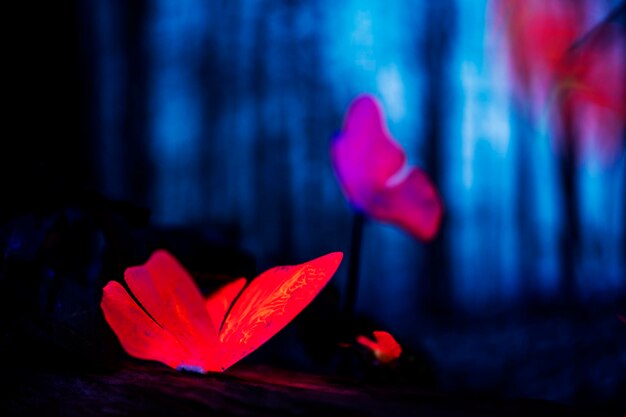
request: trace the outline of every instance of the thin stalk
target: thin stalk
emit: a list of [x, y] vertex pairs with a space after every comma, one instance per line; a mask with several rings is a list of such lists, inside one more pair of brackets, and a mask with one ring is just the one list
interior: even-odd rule
[[353, 221], [351, 241], [350, 247], [348, 277], [344, 306], [344, 323], [347, 329], [351, 329], [353, 324], [359, 280], [359, 273], [362, 242], [363, 232], [365, 221], [365, 215], [361, 212], [356, 212]]

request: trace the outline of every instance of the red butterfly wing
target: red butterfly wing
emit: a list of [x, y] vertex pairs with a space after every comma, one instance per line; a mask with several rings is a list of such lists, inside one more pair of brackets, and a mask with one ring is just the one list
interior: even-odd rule
[[158, 361], [164, 363], [172, 368], [176, 368], [183, 363], [185, 357], [189, 356], [183, 347], [173, 335], [159, 325], [142, 310], [118, 282], [111, 281], [104, 287], [101, 306], [106, 320], [117, 336], [122, 346], [128, 354], [137, 358]]
[[219, 335], [221, 343], [221, 351], [220, 369], [225, 370], [259, 347], [283, 328], [312, 301], [332, 277], [340, 264], [343, 254], [338, 251], [295, 266], [285, 266], [272, 268], [255, 278], [241, 294], [226, 317]]
[[378, 192], [385, 187], [386, 181], [405, 165], [406, 157], [401, 148], [390, 135], [384, 122], [382, 110], [375, 98], [369, 95], [361, 95], [354, 100], [348, 110], [344, 124], [343, 132], [334, 138], [331, 144], [331, 158], [342, 189], [348, 200], [358, 208], [368, 212]]
[[245, 278], [240, 278], [224, 285], [216, 291], [208, 296], [205, 302], [205, 306], [213, 324], [216, 329], [220, 328], [228, 310], [247, 282]]
[[159, 325], [169, 332], [191, 353], [184, 366], [204, 372], [214, 369], [215, 354], [217, 347], [217, 332], [211, 321], [202, 296], [191, 277], [172, 255], [163, 250], [156, 250], [145, 265], [128, 268], [125, 272], [124, 277], [129, 287], [140, 303]]

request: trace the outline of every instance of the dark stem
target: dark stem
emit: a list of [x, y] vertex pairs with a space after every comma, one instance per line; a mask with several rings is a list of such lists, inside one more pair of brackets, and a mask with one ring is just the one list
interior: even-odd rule
[[576, 261], [579, 250], [579, 217], [577, 175], [576, 132], [575, 134], [571, 113], [567, 111], [562, 112], [564, 121], [564, 151], [559, 157], [559, 168], [563, 197], [563, 231], [561, 237], [561, 273], [562, 277], [561, 288], [563, 298], [566, 303], [574, 302], [576, 295]]
[[[447, 150], [445, 141], [447, 103], [445, 97], [449, 97], [450, 81], [447, 66], [455, 37], [455, 24], [456, 9], [453, 1], [446, 1], [429, 2], [426, 8], [426, 22], [424, 43], [420, 48], [420, 54], [423, 60], [426, 79], [424, 94], [425, 103], [424, 112], [423, 136], [426, 140], [423, 152], [425, 167], [433, 183], [438, 189], [445, 176], [444, 163]], [[452, 297], [452, 282], [449, 255], [447, 245], [447, 220], [444, 218], [436, 238], [425, 245], [424, 250], [425, 257], [418, 291], [415, 297], [423, 317], [437, 317], [437, 319], [450, 319], [453, 310]], [[445, 28], [438, 24], [443, 18], [446, 22]]]
[[344, 324], [347, 329], [351, 329], [353, 324], [356, 299], [358, 288], [359, 272], [361, 253], [363, 230], [365, 222], [365, 215], [361, 212], [355, 212], [353, 222], [352, 231], [347, 285], [344, 306]]
[[[533, 277], [535, 273], [532, 264], [532, 248], [534, 247], [535, 237], [532, 225], [532, 208], [531, 201], [528, 197], [533, 195], [532, 182], [532, 162], [529, 144], [527, 137], [533, 137], [535, 132], [532, 131], [532, 124], [526, 122], [532, 119], [532, 114], [530, 106], [522, 105], [521, 111], [523, 123], [521, 125], [523, 130], [517, 133], [516, 144], [516, 183], [515, 203], [518, 239], [520, 244], [519, 257], [519, 272], [522, 277]], [[528, 279], [522, 279], [522, 297], [532, 297], [534, 290], [532, 286], [532, 281]]]

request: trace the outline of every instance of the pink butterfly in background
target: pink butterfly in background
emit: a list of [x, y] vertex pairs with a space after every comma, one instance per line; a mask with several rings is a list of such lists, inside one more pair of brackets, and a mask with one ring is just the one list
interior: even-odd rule
[[157, 249], [144, 265], [127, 268], [123, 277], [134, 297], [117, 281], [111, 281], [104, 287], [101, 305], [105, 318], [127, 353], [133, 357], [161, 362], [172, 368], [203, 373], [224, 371], [263, 344], [283, 328], [311, 302], [333, 276], [343, 257], [342, 252], [335, 252], [298, 265], [271, 268], [252, 280], [246, 288], [246, 278], [240, 278], [225, 285], [205, 299], [189, 274], [170, 253]]
[[539, 119], [544, 110], [552, 110], [551, 127], [554, 131], [556, 140], [573, 139], [564, 134], [563, 121], [572, 120], [577, 131], [576, 143], [556, 143], [581, 150], [593, 150], [605, 159], [618, 154], [622, 146], [626, 115], [626, 78], [624, 74], [626, 67], [625, 39], [619, 24], [608, 21], [602, 22], [591, 31], [588, 23], [598, 2], [584, 0], [573, 2], [566, 0], [504, 0], [493, 3], [497, 14], [507, 30], [508, 48], [517, 95], [524, 102], [529, 103], [533, 117]]
[[361, 335], [357, 336], [357, 342], [370, 350], [379, 362], [385, 364], [390, 363], [400, 357], [402, 350], [400, 345], [391, 334], [385, 331], [374, 331], [373, 334], [376, 341], [372, 340], [365, 336]]
[[[610, 162], [620, 155], [623, 148], [626, 123], [626, 42], [621, 29], [615, 28], [615, 24], [598, 31], [599, 35], [592, 35], [583, 43], [569, 51], [564, 60], [567, 65], [567, 72], [559, 81], [557, 88], [560, 94], [562, 117], [574, 120], [576, 129], [582, 133], [575, 144], [577, 150], [592, 151], [600, 156], [602, 162]], [[563, 130], [562, 126], [556, 125], [557, 132]]]
[[424, 172], [418, 168], [407, 165], [407, 157], [402, 149], [390, 134], [386, 126], [381, 107], [377, 100], [371, 95], [360, 95], [351, 104], [346, 115], [342, 132], [333, 138], [331, 145], [331, 157], [335, 173], [346, 197], [355, 208], [382, 222], [388, 222], [401, 227], [418, 238], [428, 240], [434, 237], [439, 227], [443, 211], [442, 203], [434, 186]]
[[[498, 0], [492, 2], [497, 17], [506, 31], [506, 39], [509, 44], [508, 50], [517, 94], [524, 100], [536, 99], [533, 103], [533, 110], [543, 108], [552, 85], [556, 79], [566, 74], [567, 70], [563, 64], [563, 55], [581, 33], [583, 24], [582, 2], [570, 2], [566, 4], [561, 0]], [[535, 97], [538, 93], [542, 97]]]

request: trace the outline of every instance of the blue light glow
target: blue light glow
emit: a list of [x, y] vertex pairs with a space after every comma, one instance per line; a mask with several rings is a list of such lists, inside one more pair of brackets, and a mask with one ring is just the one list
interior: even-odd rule
[[[284, 258], [305, 259], [327, 250], [345, 250], [349, 246], [351, 213], [330, 168], [329, 139], [339, 130], [348, 104], [358, 93], [369, 92], [381, 98], [392, 134], [406, 150], [410, 163], [431, 170], [429, 152], [438, 148], [436, 181], [445, 204], [445, 248], [449, 269], [440, 279], [450, 281], [450, 298], [459, 311], [480, 313], [488, 307], [514, 306], [534, 298], [556, 299], [562, 290], [561, 246], [564, 204], [555, 142], [543, 121], [535, 125], [516, 105], [501, 34], [494, 33], [487, 1], [447, 1], [443, 7], [405, 0], [396, 2], [356, 1], [290, 5], [270, 2], [261, 7], [254, 2], [178, 2], [162, 0], [147, 8], [141, 40], [147, 57], [145, 119], [146, 155], [153, 174], [144, 203], [152, 209], [154, 223], [161, 225], [190, 225], [206, 231], [223, 230], [258, 258], [260, 267], [275, 264]], [[599, 298], [608, 301], [624, 295], [624, 155], [608, 165], [581, 164], [577, 171], [581, 239], [575, 279], [580, 302]], [[358, 311], [366, 312], [373, 305], [386, 305], [377, 318], [390, 326], [406, 315], [417, 314], [429, 247], [388, 226], [370, 222], [366, 228]], [[131, 111], [120, 98], [124, 86], [130, 82], [122, 61], [122, 38], [114, 29], [120, 14], [100, 1], [98, 28], [101, 66], [99, 82], [103, 166], [108, 166], [102, 181], [111, 195], [132, 197], [124, 181], [124, 170], [113, 164], [123, 146], [123, 123]], [[429, 89], [444, 86], [434, 103], [441, 109], [433, 139]], [[397, 323], [399, 337], [411, 335], [411, 322]], [[445, 31], [428, 24], [434, 16], [446, 17]], [[341, 287], [345, 272], [339, 271], [336, 281]], [[424, 52], [427, 45], [438, 45], [430, 55]]]

